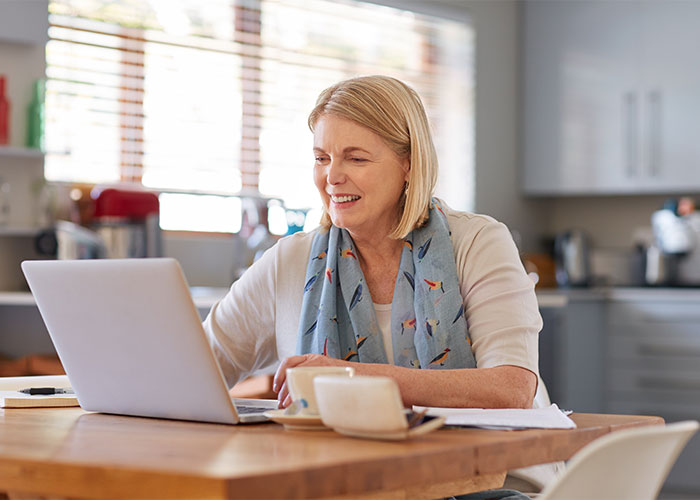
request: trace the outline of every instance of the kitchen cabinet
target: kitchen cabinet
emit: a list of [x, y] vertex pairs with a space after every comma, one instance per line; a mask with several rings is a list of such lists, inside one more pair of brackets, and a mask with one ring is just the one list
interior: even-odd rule
[[19, 292], [11, 295], [4, 291], [0, 296], [0, 360], [11, 359], [17, 359], [31, 354], [50, 355], [55, 355], [55, 349], [36, 305], [22, 302]]
[[[645, 163], [641, 163], [639, 175], [645, 189], [687, 192], [700, 186], [700, 142], [697, 137], [697, 131], [700, 126], [700, 66], [697, 62], [700, 45], [700, 31], [697, 24], [700, 19], [700, 1], [676, 1], [669, 2], [648, 1], [642, 4], [643, 39], [641, 44], [642, 56], [642, 76], [643, 87], [639, 89], [641, 109], [647, 116], [641, 115], [640, 126], [649, 128], [639, 131], [643, 138], [640, 145], [647, 147]], [[643, 105], [646, 97], [646, 109]]]
[[[605, 361], [603, 356], [605, 340], [605, 292], [585, 290], [570, 290], [553, 293], [568, 298], [565, 307], [547, 307], [539, 305], [544, 325], [539, 337], [540, 374], [548, 390], [551, 400], [561, 408], [570, 409], [579, 412], [602, 413], [604, 408]], [[542, 297], [549, 294], [539, 292], [538, 299], [543, 305]]]
[[[649, 293], [617, 296], [613, 295], [608, 302], [606, 363], [608, 367], [606, 390], [606, 411], [614, 413], [660, 415], [668, 422], [700, 418], [700, 293], [692, 291], [688, 294], [676, 293], [673, 300], [664, 299], [661, 292], [648, 291]], [[700, 438], [696, 437], [691, 440], [670, 474], [664, 490], [700, 492], [700, 478], [697, 473], [697, 465], [700, 461]]]
[[[700, 289], [609, 288], [538, 291], [538, 297], [565, 296], [567, 301], [564, 307], [545, 307], [546, 301], [540, 300], [544, 326], [540, 334], [540, 374], [548, 388], [551, 400], [561, 407], [583, 412], [657, 415], [670, 422], [692, 419], [700, 421]], [[695, 436], [689, 443], [673, 468], [663, 489], [671, 498], [675, 494], [684, 494], [691, 498], [700, 498], [700, 476], [696, 473], [700, 459], [700, 436]]]
[[700, 37], [696, 24], [700, 16], [700, 2], [670, 1], [587, 2], [576, 0], [565, 2], [530, 0], [523, 3], [523, 95], [523, 165], [521, 181], [524, 193], [537, 195], [652, 193], [686, 192], [700, 188], [700, 143], [695, 136], [700, 124], [700, 65], [695, 64]]
[[0, 4], [0, 43], [7, 42], [15, 44], [45, 44], [48, 39], [48, 0], [3, 0]]

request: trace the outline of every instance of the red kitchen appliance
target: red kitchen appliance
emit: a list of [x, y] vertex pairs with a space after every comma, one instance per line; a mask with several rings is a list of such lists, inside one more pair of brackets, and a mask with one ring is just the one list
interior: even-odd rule
[[106, 245], [108, 258], [155, 257], [162, 257], [162, 242], [159, 221], [159, 200], [156, 194], [147, 191], [96, 187], [91, 193], [95, 209], [93, 223], [93, 228], [103, 239]]

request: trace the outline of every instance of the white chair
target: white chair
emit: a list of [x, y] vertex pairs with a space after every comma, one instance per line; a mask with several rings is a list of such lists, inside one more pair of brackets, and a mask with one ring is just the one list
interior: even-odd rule
[[698, 421], [686, 421], [665, 425], [654, 425], [612, 432], [588, 444], [573, 457], [564, 472], [549, 483], [537, 498], [539, 500], [652, 500], [656, 498], [671, 468], [689, 439], [697, 432], [699, 425]]

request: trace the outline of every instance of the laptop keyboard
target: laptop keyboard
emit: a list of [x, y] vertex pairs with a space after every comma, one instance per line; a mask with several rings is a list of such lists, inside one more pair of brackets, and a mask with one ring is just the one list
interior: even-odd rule
[[271, 408], [262, 407], [248, 406], [236, 406], [236, 409], [239, 415], [246, 414], [254, 414], [259, 413], [261, 414], [271, 409]]

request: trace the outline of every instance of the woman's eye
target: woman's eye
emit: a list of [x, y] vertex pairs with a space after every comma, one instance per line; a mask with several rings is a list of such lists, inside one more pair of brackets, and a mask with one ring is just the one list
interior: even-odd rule
[[359, 163], [366, 162], [367, 160], [363, 158], [356, 157], [352, 157], [354, 158], [351, 158], [351, 161], [355, 163]]
[[322, 163], [327, 160], [326, 159], [326, 158], [322, 156], [315, 156], [315, 162], [318, 163]]

